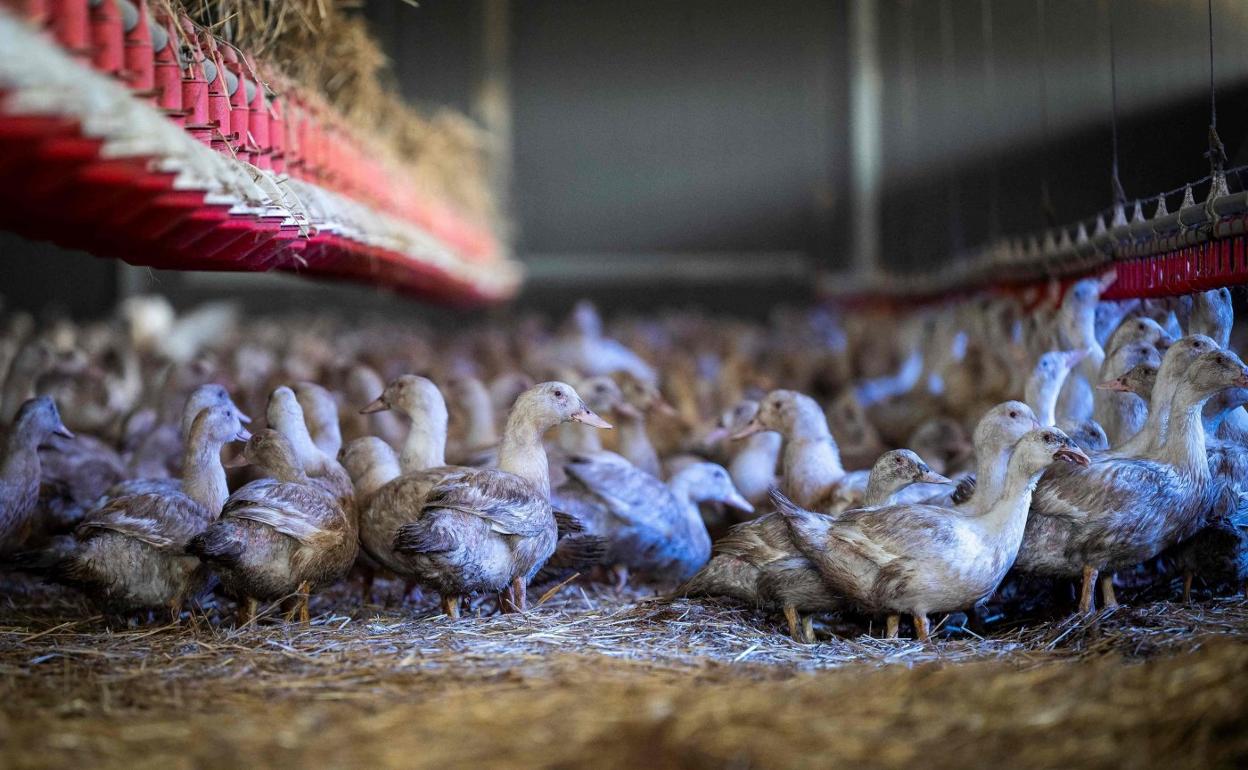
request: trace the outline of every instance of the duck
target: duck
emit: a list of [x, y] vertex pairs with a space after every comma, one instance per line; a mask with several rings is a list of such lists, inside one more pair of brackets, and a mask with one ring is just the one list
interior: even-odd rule
[[445, 460], [449, 415], [445, 400], [437, 385], [425, 377], [408, 374], [399, 376], [386, 385], [380, 395], [359, 410], [361, 414], [376, 414], [391, 410], [401, 413], [410, 420], [408, 431], [401, 445], [399, 464], [402, 474], [445, 466]]
[[[1209, 337], [1194, 335], [1180, 339], [1168, 350], [1159, 372], [1149, 424], [1155, 412], [1166, 408], [1170, 413], [1166, 435], [1157, 449], [1131, 457], [1101, 456], [1094, 464], [1078, 470], [1058, 468], [1046, 475], [1037, 489], [1017, 565], [1022, 572], [1058, 577], [1073, 577], [1082, 573], [1079, 613], [1092, 611], [1098, 576], [1105, 606], [1116, 606], [1111, 573], [1155, 557], [1166, 548], [1197, 533], [1212, 510], [1220, 508], [1221, 489], [1212, 483], [1201, 416], [1205, 401], [1223, 388], [1248, 386], [1248, 371], [1234, 353], [1219, 349]], [[1170, 399], [1157, 400], [1157, 391], [1171, 393]]]
[[606, 560], [612, 567], [622, 588], [630, 573], [660, 582], [688, 580], [710, 557], [711, 541], [697, 504], [712, 501], [752, 514], [753, 506], [736, 490], [726, 469], [709, 462], [694, 463], [683, 468], [667, 484], [615, 454], [601, 453], [587, 456], [574, 456], [565, 466], [567, 481], [555, 491], [551, 503], [580, 522], [587, 532], [608, 541]]
[[982, 515], [974, 517], [950, 515], [947, 508], [919, 504], [893, 505], [853, 510], [830, 516], [805, 510], [777, 491], [772, 497], [795, 545], [809, 559], [831, 591], [865, 610], [911, 615], [920, 642], [930, 639], [929, 613], [965, 609], [985, 599], [995, 590], [1013, 563], [1021, 544], [1033, 490], [1044, 471], [1057, 462], [1086, 465], [1090, 459], [1059, 428], [1047, 427], [1026, 433], [1013, 448], [1001, 494]]
[[374, 559], [394, 572], [440, 593], [442, 610], [449, 618], [458, 618], [462, 596], [487, 591], [506, 592], [500, 604], [503, 611], [525, 611], [527, 584], [554, 551], [559, 529], [550, 504], [549, 466], [541, 438], [550, 427], [571, 420], [606, 429], [611, 425], [590, 410], [569, 384], [554, 381], [540, 383], [519, 396], [509, 415], [499, 452], [499, 468], [436, 467], [400, 475], [373, 493], [361, 520], [397, 524], [389, 545], [376, 545], [377, 527], [362, 530], [362, 545]]
[[[751, 505], [757, 508], [769, 499], [770, 489], [777, 484], [777, 471], [783, 440], [781, 434], [775, 431], [762, 430], [739, 440], [728, 462], [727, 468], [734, 485]], [[760, 406], [758, 400], [744, 399], [731, 409], [724, 412], [717, 425], [705, 439], [705, 443], [713, 445], [742, 430], [756, 417]]]
[[[557, 338], [550, 347], [542, 352], [546, 365], [566, 366], [590, 376], [614, 374], [618, 372], [627, 372], [641, 381], [651, 385], [657, 384], [657, 375], [653, 367], [635, 352], [621, 343], [604, 335], [602, 319], [593, 304], [587, 301], [580, 301], [575, 306], [570, 317], [568, 329]], [[542, 366], [530, 366], [538, 370]]]
[[261, 469], [267, 477], [247, 484], [229, 496], [218, 519], [190, 539], [185, 550], [210, 568], [227, 592], [240, 600], [239, 625], [255, 617], [258, 601], [274, 601], [292, 596], [297, 597], [289, 615], [298, 614], [301, 624], [309, 624], [308, 594], [342, 578], [354, 563], [359, 547], [355, 506], [344, 507], [335, 496], [309, 480], [288, 438], [274, 429], [263, 429], [250, 438], [243, 453], [245, 460]]
[[1106, 354], [1095, 337], [1095, 312], [1100, 294], [1113, 279], [1112, 274], [1103, 278], [1086, 278], [1073, 283], [1065, 294], [1058, 312], [1056, 329], [1063, 349], [1085, 350], [1085, 356], [1068, 378], [1059, 396], [1057, 407], [1057, 424], [1077, 425], [1093, 417], [1093, 401], [1092, 388], [1098, 376]]
[[1019, 401], [1005, 401], [989, 409], [975, 426], [972, 437], [976, 464], [974, 473], [965, 477], [951, 493], [925, 500], [927, 504], [951, 506], [958, 514], [974, 517], [983, 515], [1000, 495], [1005, 481], [1010, 453], [1017, 442], [1026, 433], [1042, 427], [1029, 406]]
[[292, 389], [303, 412], [307, 428], [313, 442], [327, 458], [336, 458], [342, 446], [342, 437], [337, 400], [329, 390], [317, 383], [308, 381], [301, 381], [293, 384]]
[[352, 407], [347, 406], [368, 403], [384, 390], [387, 383], [373, 368], [365, 364], [359, 363], [349, 367], [346, 374], [344, 389], [345, 397], [340, 413], [340, 421], [344, 430], [344, 438], [353, 439], [368, 436], [378, 436], [395, 449], [401, 447], [407, 432], [396, 413], [386, 410], [377, 410], [365, 413], [360, 411], [358, 406]]
[[16, 416], [4, 439], [3, 455], [0, 461], [0, 556], [12, 554], [25, 547], [36, 525], [42, 470], [39, 448], [55, 435], [72, 440], [73, 434], [62, 422], [54, 400], [46, 395], [25, 401], [17, 411]]
[[[1147, 419], [1148, 411], [1147, 395], [1143, 396], [1130, 391], [1102, 388], [1098, 385], [1094, 397], [1094, 418], [1103, 428], [1111, 446], [1118, 447], [1137, 434], [1143, 427]], [[1142, 341], [1122, 345], [1107, 357], [1100, 374], [1102, 382], [1115, 380], [1136, 366], [1151, 366], [1155, 369], [1160, 366], [1161, 354], [1155, 345]]]
[[775, 431], [783, 436], [783, 449], [781, 463], [781, 491], [799, 504], [817, 510], [828, 510], [844, 497], [841, 488], [848, 478], [841, 463], [838, 446], [829, 429], [825, 415], [813, 398], [792, 390], [779, 389], [769, 392], [761, 403], [757, 413], [746, 426], [731, 436], [736, 441], [763, 431]]
[[[843, 602], [826, 586], [809, 560], [792, 542], [783, 518], [773, 512], [733, 527], [727, 535], [715, 542], [711, 560], [677, 590], [677, 596], [723, 596], [769, 611], [778, 611], [785, 617], [791, 639], [803, 643], [815, 642], [811, 614], [843, 608]], [[879, 459], [873, 468], [868, 485], [870, 505], [885, 505], [908, 485], [935, 477], [917, 455], [909, 450], [899, 450]]]
[[240, 410], [225, 387], [217, 383], [208, 383], [195, 387], [187, 396], [176, 421], [160, 422], [143, 437], [127, 461], [128, 475], [137, 479], [154, 479], [175, 477], [179, 472], [179, 467], [192, 423], [201, 411], [211, 406], [221, 406], [233, 409], [241, 422], [246, 425], [251, 423], [251, 418]]
[[1086, 350], [1070, 350], [1068, 351], [1049, 351], [1039, 357], [1025, 385], [1024, 399], [1031, 408], [1038, 422], [1043, 426], [1057, 425], [1056, 408], [1059, 394], [1068, 376], [1074, 367], [1078, 365], [1086, 355]]
[[251, 439], [233, 408], [215, 405], [201, 411], [193, 421], [185, 453], [181, 488], [121, 495], [88, 513], [74, 531], [74, 541], [49, 572], [54, 581], [81, 588], [91, 600], [111, 612], [123, 613], [167, 607], [173, 620], [178, 618], [185, 600], [198, 594], [205, 587], [208, 575], [198, 560], [185, 552], [189, 540], [216, 520], [228, 496], [225, 472], [219, 454], [226, 443]]
[[451, 403], [455, 405], [456, 422], [463, 426], [455, 441], [453, 448], [448, 447], [448, 452], [456, 464], [479, 467], [494, 464], [497, 459], [498, 440], [493, 405], [489, 391], [479, 378], [471, 376], [456, 376], [447, 380], [446, 385]]
[[655, 477], [662, 478], [662, 465], [647, 429], [647, 421], [652, 414], [676, 415], [676, 410], [663, 399], [662, 395], [656, 386], [627, 372], [616, 375], [621, 397], [614, 411], [618, 429], [618, 453], [635, 466]]
[[313, 441], [305, 414], [293, 389], [282, 384], [271, 392], [266, 410], [266, 418], [269, 426], [282, 434], [290, 443], [299, 465], [309, 477], [310, 483], [320, 486], [339, 500], [344, 507], [354, 505], [354, 488], [350, 477], [338, 462], [336, 455], [329, 455]]
[[950, 479], [936, 472], [913, 450], [903, 448], [889, 451], [881, 455], [872, 467], [864, 495], [860, 506], [864, 508], [881, 506], [893, 502], [902, 489], [915, 485], [949, 485], [953, 483]]

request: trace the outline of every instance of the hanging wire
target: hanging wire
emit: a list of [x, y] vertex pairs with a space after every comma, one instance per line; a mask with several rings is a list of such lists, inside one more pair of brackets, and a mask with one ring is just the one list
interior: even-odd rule
[[[900, 155], [905, 178], [910, 179], [915, 167], [917, 137], [915, 116], [917, 97], [917, 74], [914, 47], [914, 25], [912, 0], [901, 0], [900, 50], [902, 149]], [[905, 244], [908, 264], [914, 264], [919, 251], [916, 247], [917, 237], [916, 228], [908, 226], [905, 230]]]
[[1044, 0], [1036, 0], [1037, 18], [1037, 61], [1039, 76], [1039, 88], [1043, 149], [1043, 166], [1041, 184], [1041, 206], [1047, 225], [1051, 227], [1057, 225], [1057, 218], [1050, 194], [1048, 171], [1051, 166], [1051, 148], [1047, 102], [1047, 59], [1045, 45], [1046, 9]]
[[954, 158], [954, 135], [956, 131], [956, 100], [958, 95], [955, 83], [955, 42], [951, 0], [941, 0], [939, 8], [940, 17], [939, 21], [942, 65], [942, 90], [946, 105], [947, 124], [944, 128], [945, 140], [941, 149], [948, 165], [948, 180], [947, 203], [949, 218], [951, 255], [962, 253], [965, 241], [962, 224], [959, 181], [957, 164]]
[[998, 127], [996, 117], [997, 88], [996, 83], [994, 34], [991, 0], [981, 0], [981, 31], [983, 42], [984, 72], [986, 115], [990, 130], [991, 152], [989, 187], [989, 210], [988, 214], [989, 240], [995, 240], [1001, 235], [1000, 208], [999, 204], [1000, 192], [999, 165], [996, 149], [996, 131]]
[[1211, 109], [1211, 120], [1208, 133], [1209, 148], [1207, 154], [1210, 161], [1212, 175], [1217, 177], [1224, 167], [1227, 159], [1225, 149], [1217, 131], [1217, 110], [1216, 103], [1214, 29], [1213, 0], [1207, 0], [1207, 9], [1209, 52], [1209, 86]]
[[1118, 95], [1116, 71], [1116, 47], [1112, 0], [1102, 0], [1101, 7], [1104, 23], [1107, 28], [1109, 55], [1111, 95], [1111, 147], [1112, 151], [1111, 172], [1111, 190], [1114, 204], [1126, 204], [1126, 195], [1120, 180], [1119, 165]]

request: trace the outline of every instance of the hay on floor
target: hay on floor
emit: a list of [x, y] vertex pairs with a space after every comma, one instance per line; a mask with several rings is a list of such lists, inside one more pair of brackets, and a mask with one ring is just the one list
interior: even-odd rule
[[824, 766], [840, 762], [884, 766], [966, 767], [995, 763], [1017, 767], [1201, 767], [1242, 765], [1247, 756], [1248, 602], [1221, 598], [1192, 605], [1159, 602], [1012, 629], [981, 640], [966, 634], [928, 646], [856, 635], [801, 646], [782, 636], [775, 621], [740, 607], [710, 602], [660, 599], [593, 586], [569, 585], [526, 614], [446, 620], [426, 601], [393, 606], [362, 605], [347, 594], [319, 598], [311, 627], [284, 624], [273, 614], [239, 630], [215, 608], [197, 611], [180, 622], [111, 629], [69, 593], [25, 586], [11, 590], [0, 612], [0, 738], [13, 767], [265, 765], [442, 766], [499, 762], [508, 766]]

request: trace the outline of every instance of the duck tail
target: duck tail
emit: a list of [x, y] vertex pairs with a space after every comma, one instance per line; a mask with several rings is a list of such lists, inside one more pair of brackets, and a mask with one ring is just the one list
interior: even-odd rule
[[0, 569], [9, 570], [59, 582], [65, 582], [58, 579], [58, 573], [68, 566], [75, 552], [76, 540], [70, 535], [61, 535], [52, 538], [46, 546], [42, 548], [17, 552], [0, 561]]
[[232, 537], [220, 527], [212, 527], [192, 537], [186, 547], [186, 553], [198, 557], [202, 562], [226, 567], [236, 566], [240, 562], [243, 550], [243, 544]]
[[796, 504], [776, 487], [772, 487], [769, 492], [769, 496], [778, 513], [785, 519], [790, 519], [804, 516], [808, 514], [806, 510]]
[[692, 597], [729, 597], [753, 604], [758, 602], [757, 590], [758, 570], [743, 560], [734, 556], [721, 554], [715, 556], [688, 580], [675, 589], [669, 598]]
[[559, 537], [562, 538], [570, 535], [585, 532], [584, 524], [575, 516], [567, 512], [553, 508], [553, 515], [556, 522]]
[[397, 530], [393, 543], [396, 552], [412, 554], [441, 553], [455, 550], [460, 543], [453, 533], [442, 527], [437, 527], [437, 510], [427, 510], [419, 521], [402, 526]]

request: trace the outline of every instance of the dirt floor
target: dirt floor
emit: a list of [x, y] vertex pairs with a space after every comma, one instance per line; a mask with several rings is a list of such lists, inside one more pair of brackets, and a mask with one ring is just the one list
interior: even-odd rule
[[275, 613], [239, 630], [210, 603], [171, 625], [166, 620], [111, 628], [72, 595], [21, 581], [0, 581], [0, 768], [81, 767], [171, 768], [332, 766], [669, 767], [1134, 767], [1248, 767], [1248, 604], [1242, 598], [1204, 599], [1190, 606], [1160, 600], [1106, 611], [1093, 618], [1057, 620], [998, 630], [982, 640], [967, 632], [948, 633], [930, 646], [869, 638], [860, 627], [820, 627], [821, 643], [801, 646], [782, 636], [776, 620], [738, 607], [571, 585], [522, 616], [490, 616], [447, 621], [427, 601], [400, 602], [392, 585], [387, 603], [363, 605], [350, 596], [317, 597], [311, 627], [283, 624]]

